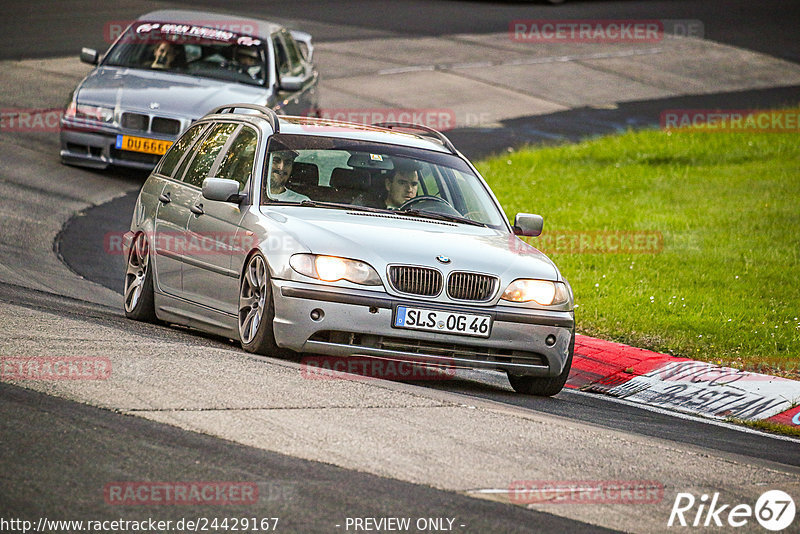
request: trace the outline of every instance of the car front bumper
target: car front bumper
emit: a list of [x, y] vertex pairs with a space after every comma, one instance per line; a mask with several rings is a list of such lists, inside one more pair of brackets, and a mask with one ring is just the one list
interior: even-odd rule
[[[113, 165], [145, 170], [152, 170], [162, 156], [157, 155], [126, 151], [117, 149], [116, 144], [117, 135], [123, 133], [107, 129], [99, 129], [92, 130], [62, 121], [60, 136], [60, 154], [62, 161], [67, 164], [103, 169]], [[163, 136], [146, 135], [153, 138], [168, 139]], [[141, 131], [134, 135], [142, 135]]]
[[[452, 368], [478, 368], [508, 371], [516, 375], [555, 376], [561, 373], [568, 359], [571, 341], [574, 334], [574, 313], [570, 311], [546, 311], [507, 306], [485, 306], [451, 305], [398, 297], [383, 292], [343, 289], [299, 282], [273, 279], [272, 284], [275, 306], [274, 334], [278, 345], [295, 351], [340, 356], [364, 356], [394, 360], [422, 362], [426, 364]], [[399, 304], [422, 308], [491, 315], [493, 320], [491, 336], [486, 338], [405, 329], [393, 327], [394, 311]], [[319, 317], [316, 321], [311, 317], [314, 310]], [[553, 342], [548, 345], [548, 335]]]

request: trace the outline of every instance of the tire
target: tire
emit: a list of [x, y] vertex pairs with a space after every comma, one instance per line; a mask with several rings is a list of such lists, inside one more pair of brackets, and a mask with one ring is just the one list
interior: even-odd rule
[[238, 326], [241, 346], [247, 352], [270, 356], [282, 357], [291, 354], [287, 350], [279, 348], [275, 340], [273, 327], [274, 313], [274, 305], [268, 268], [262, 254], [256, 252], [248, 259], [240, 281], [239, 303], [238, 310]]
[[126, 317], [134, 320], [157, 323], [154, 304], [154, 295], [152, 271], [149, 252], [149, 245], [144, 233], [139, 233], [134, 238], [127, 260], [124, 288], [124, 305]]
[[560, 374], [554, 377], [544, 377], [524, 376], [514, 375], [507, 371], [508, 378], [512, 387], [517, 393], [540, 396], [553, 396], [560, 392], [563, 388], [569, 376], [574, 352], [575, 335], [573, 331], [567, 361], [563, 370]]

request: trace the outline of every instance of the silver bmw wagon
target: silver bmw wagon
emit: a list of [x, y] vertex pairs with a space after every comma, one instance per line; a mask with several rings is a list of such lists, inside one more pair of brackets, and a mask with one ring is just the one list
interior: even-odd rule
[[504, 370], [516, 392], [552, 396], [562, 389], [570, 370], [574, 345], [574, 310], [572, 289], [551, 260], [516, 236], [539, 236], [544, 222], [539, 215], [517, 213], [512, 227], [484, 179], [444, 135], [426, 127], [394, 122], [368, 126], [304, 117], [277, 116], [270, 108], [249, 104], [233, 104], [217, 108], [191, 126], [165, 154], [141, 189], [126, 238], [125, 314], [132, 319], [180, 324], [240, 341], [245, 351], [281, 356], [295, 352], [413, 362], [428, 367]]

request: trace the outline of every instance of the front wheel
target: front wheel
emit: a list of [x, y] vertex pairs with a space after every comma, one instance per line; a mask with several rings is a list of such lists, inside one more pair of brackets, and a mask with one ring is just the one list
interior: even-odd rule
[[240, 282], [240, 287], [238, 321], [240, 339], [242, 348], [248, 352], [271, 356], [283, 356], [286, 352], [278, 347], [274, 337], [273, 325], [274, 315], [274, 308], [269, 273], [264, 257], [259, 253], [255, 253], [248, 260]]
[[150, 262], [149, 246], [144, 233], [138, 233], [134, 240], [128, 256], [124, 288], [124, 301], [125, 315], [131, 319], [148, 322], [156, 322], [157, 318], [155, 312], [152, 270]]
[[569, 352], [567, 361], [561, 373], [554, 377], [546, 377], [520, 376], [507, 372], [508, 378], [512, 387], [517, 393], [540, 396], [552, 396], [560, 392], [563, 388], [569, 376], [570, 371], [573, 358], [575, 338], [575, 334], [573, 333], [569, 348]]

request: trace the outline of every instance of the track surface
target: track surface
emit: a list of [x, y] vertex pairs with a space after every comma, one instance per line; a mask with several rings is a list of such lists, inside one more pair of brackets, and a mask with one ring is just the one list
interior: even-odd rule
[[81, 45], [104, 49], [103, 32], [106, 23], [131, 20], [147, 11], [167, 6], [214, 9], [225, 12], [244, 13], [287, 22], [303, 20], [304, 26], [320, 41], [371, 37], [381, 33], [392, 35], [440, 35], [460, 33], [490, 33], [507, 31], [511, 19], [695, 19], [703, 22], [706, 38], [800, 63], [800, 46], [796, 37], [797, 24], [800, 19], [800, 4], [791, 0], [706, 0], [695, 2], [681, 0], [617, 1], [595, 0], [572, 0], [558, 7], [536, 2], [515, 1], [399, 0], [298, 0], [290, 2], [279, 0], [239, 0], [234, 7], [224, 0], [200, 0], [163, 2], [131, 0], [122, 5], [93, 0], [59, 0], [59, 10], [53, 9], [51, 0], [32, 0], [27, 2], [5, 2], [0, 29], [5, 37], [0, 59], [60, 56], [70, 52], [77, 54]]

